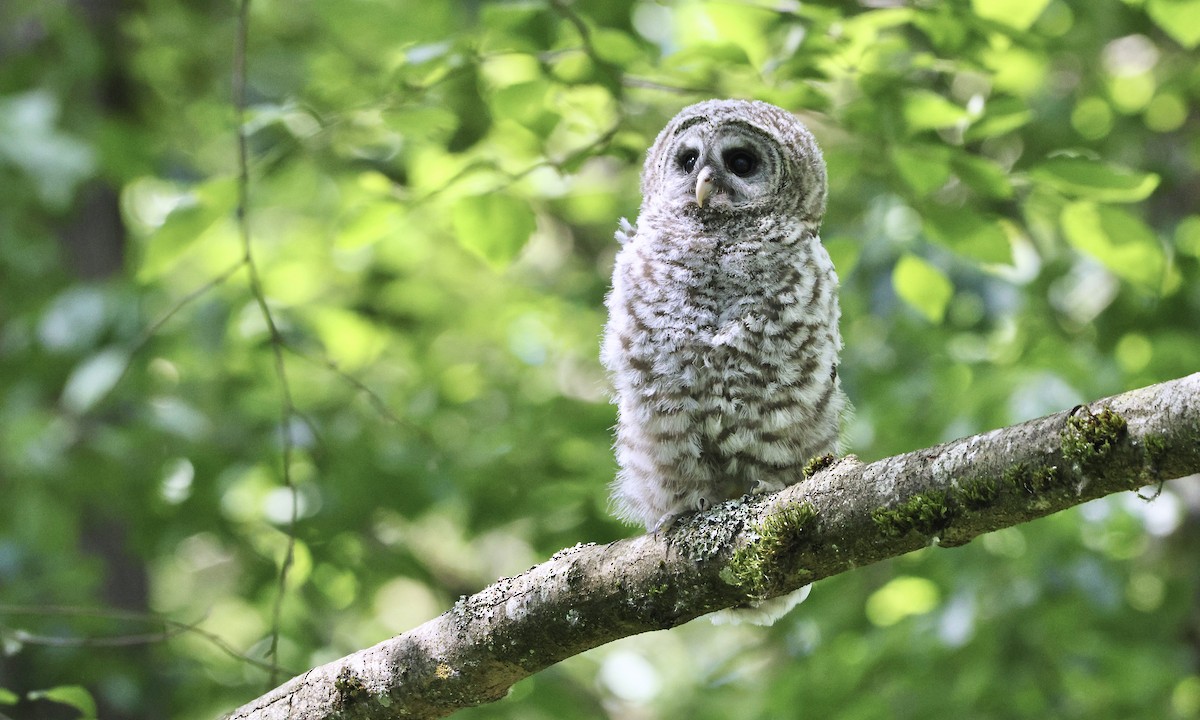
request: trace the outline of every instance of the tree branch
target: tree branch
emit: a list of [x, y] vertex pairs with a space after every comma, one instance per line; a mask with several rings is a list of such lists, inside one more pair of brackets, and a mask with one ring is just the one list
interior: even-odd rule
[[465, 707], [500, 700], [513, 683], [564, 659], [619, 638], [676, 626], [711, 611], [786, 592], [804, 584], [932, 544], [960, 545], [983, 533], [1039, 518], [1098, 497], [1200, 472], [1200, 377], [1199, 373], [1021, 424], [866, 464], [849, 457], [814, 472], [809, 478], [774, 495], [732, 501], [706, 513], [690, 516], [661, 536], [645, 535], [604, 545], [576, 545], [515, 577], [502, 579], [473, 596], [461, 598], [448, 612], [408, 632], [305, 673], [226, 716], [233, 719], [439, 718]]

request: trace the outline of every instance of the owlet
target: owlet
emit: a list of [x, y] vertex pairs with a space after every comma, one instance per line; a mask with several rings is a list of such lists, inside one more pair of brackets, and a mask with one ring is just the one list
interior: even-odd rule
[[774, 491], [802, 479], [802, 467], [812, 457], [835, 451], [846, 401], [837, 374], [840, 347], [838, 277], [818, 234], [827, 194], [825, 163], [811, 133], [790, 112], [758, 101], [712, 100], [684, 108], [663, 129], [648, 152], [641, 178], [643, 200], [635, 227], [622, 220], [602, 351], [602, 360], [614, 384], [619, 417], [614, 448], [620, 469], [612, 491], [618, 516], [658, 530], [680, 514], [705, 509], [748, 492]]

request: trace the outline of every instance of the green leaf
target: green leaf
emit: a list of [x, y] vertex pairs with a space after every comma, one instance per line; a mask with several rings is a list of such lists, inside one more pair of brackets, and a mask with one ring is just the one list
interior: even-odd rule
[[555, 18], [547, 7], [539, 4], [510, 2], [506, 3], [485, 3], [480, 6], [481, 21], [480, 26], [484, 31], [481, 41], [481, 51], [492, 52], [518, 50], [537, 51], [549, 49], [553, 44], [556, 32]]
[[462, 152], [478, 142], [490, 129], [492, 122], [491, 114], [486, 102], [481, 93], [479, 73], [477, 66], [470, 66], [463, 71], [448, 77], [443, 86], [445, 105], [453, 111], [458, 122], [458, 126], [446, 145], [446, 149], [451, 152]]
[[13, 705], [19, 702], [20, 698], [17, 694], [5, 688], [0, 688], [0, 705]]
[[703, 10], [690, 16], [697, 30], [707, 25], [720, 28], [719, 38], [736, 44], [744, 50], [751, 64], [758, 68], [769, 58], [770, 44], [763, 41], [768, 36], [771, 26], [779, 20], [775, 11], [768, 8], [749, 5], [723, 5], [719, 3], [707, 3], [699, 5]]
[[74, 368], [64, 386], [61, 397], [62, 404], [74, 413], [81, 414], [89, 410], [110, 391], [122, 375], [130, 358], [125, 351], [113, 348], [108, 348], [85, 359]]
[[847, 34], [873, 40], [877, 37], [880, 30], [904, 26], [913, 21], [916, 16], [916, 9], [904, 7], [886, 7], [881, 9], [871, 10], [845, 17], [841, 22], [845, 25]]
[[923, 12], [914, 16], [911, 21], [914, 27], [919, 28], [932, 42], [934, 46], [946, 52], [956, 52], [961, 50], [964, 43], [973, 31], [967, 24], [963, 23], [959, 14], [944, 4], [939, 12]]
[[1146, 10], [1151, 19], [1170, 37], [1187, 49], [1193, 49], [1200, 45], [1200, 0], [1149, 0], [1146, 4]]
[[865, 609], [868, 618], [875, 626], [884, 627], [893, 625], [911, 615], [920, 615], [935, 609], [941, 600], [937, 586], [928, 579], [920, 577], [901, 576], [893, 579], [869, 597]]
[[[982, 110], [982, 116], [975, 119], [972, 125], [967, 132], [967, 138], [976, 140], [1002, 135], [1023, 126], [1032, 120], [1033, 114], [1027, 99], [1002, 92], [987, 97]], [[1014, 64], [1007, 55], [992, 60], [1004, 71], [1012, 72], [1010, 65]], [[1039, 77], [1043, 73], [1039, 70], [1026, 67], [1021, 69], [1023, 76], [1031, 74]]]
[[549, 136], [559, 122], [559, 116], [548, 108], [546, 102], [551, 85], [543, 80], [537, 80], [507, 86], [494, 92], [491, 99], [497, 118], [510, 119], [543, 138]]
[[344, 250], [354, 250], [366, 247], [385, 238], [396, 237], [403, 227], [405, 216], [403, 210], [390, 203], [378, 202], [366, 204], [363, 208], [356, 208], [353, 216], [347, 219], [335, 236], [335, 247]]
[[1013, 195], [1012, 185], [1007, 173], [999, 164], [989, 158], [977, 155], [957, 154], [952, 158], [951, 163], [955, 173], [962, 181], [980, 196], [998, 199], [1010, 199]]
[[597, 54], [606, 61], [622, 65], [629, 65], [642, 57], [644, 50], [631, 34], [621, 31], [608, 28], [597, 28], [592, 34], [592, 42]]
[[948, 147], [936, 145], [917, 145], [911, 146], [897, 145], [892, 147], [890, 154], [892, 163], [900, 177], [919, 196], [924, 196], [942, 187], [950, 177], [950, 168], [948, 162], [950, 153]]
[[911, 254], [905, 254], [898, 262], [893, 271], [892, 282], [897, 295], [933, 323], [940, 323], [944, 317], [947, 304], [953, 295], [953, 285], [941, 270], [921, 258]]
[[933, 207], [921, 209], [924, 230], [930, 238], [965, 256], [988, 263], [1002, 263], [1011, 261], [1011, 246], [1006, 232], [996, 219], [976, 214], [972, 211]]
[[967, 114], [965, 110], [936, 92], [920, 89], [906, 93], [903, 109], [903, 116], [910, 131], [914, 132], [951, 127], [967, 119]]
[[317, 306], [310, 309], [309, 314], [330, 359], [337, 363], [338, 367], [352, 373], [376, 360], [379, 354], [386, 346], [386, 338], [379, 328], [356, 312], [332, 306]]
[[1200, 258], [1200, 215], [1193, 214], [1182, 219], [1177, 225], [1174, 232], [1175, 245], [1179, 251]]
[[452, 224], [457, 238], [462, 246], [484, 260], [495, 269], [501, 269], [512, 261], [524, 246], [535, 228], [534, 215], [526, 201], [504, 194], [491, 194], [464, 197], [454, 205]]
[[80, 711], [84, 718], [95, 718], [97, 714], [96, 704], [91, 694], [84, 687], [76, 685], [63, 685], [44, 690], [30, 691], [26, 696], [32, 700], [46, 700], [70, 706]]
[[660, 64], [664, 69], [681, 71], [692, 77], [716, 77], [723, 68], [735, 68], [748, 66], [750, 62], [745, 50], [740, 46], [730, 42], [698, 42], [686, 46], [664, 58]]
[[1068, 196], [1102, 202], [1137, 202], [1149, 196], [1159, 184], [1159, 176], [1152, 173], [1142, 173], [1119, 166], [1077, 157], [1054, 157], [1031, 169], [1030, 177]]
[[1062, 210], [1068, 203], [1060, 194], [1042, 186], [1032, 185], [1020, 204], [1021, 215], [1025, 226], [1032, 238], [1042, 245], [1047, 246], [1057, 243], [1060, 237], [1059, 227]]
[[[1004, 102], [990, 103], [983, 117], [975, 122], [968, 130], [964, 137], [968, 140], [973, 141], [1000, 136], [1024, 126], [1032, 120], [1034, 113], [1018, 101], [1011, 102]], [[1013, 103], [1021, 106], [1013, 108]]]
[[1049, 0], [972, 0], [972, 7], [977, 16], [1003, 24], [1018, 30], [1027, 30], [1038, 18], [1049, 3]]
[[158, 228], [145, 240], [145, 250], [139, 270], [139, 277], [144, 280], [157, 278], [172, 267], [187, 250], [219, 220], [230, 215], [236, 206], [237, 198], [237, 179], [232, 177], [219, 177], [201, 184], [184, 197]]
[[1163, 248], [1153, 230], [1135, 216], [1120, 208], [1086, 201], [1073, 202], [1064, 208], [1061, 217], [1062, 228], [1068, 242], [1077, 249], [1097, 259], [1119, 277], [1155, 292], [1160, 290], [1165, 279], [1166, 257]]

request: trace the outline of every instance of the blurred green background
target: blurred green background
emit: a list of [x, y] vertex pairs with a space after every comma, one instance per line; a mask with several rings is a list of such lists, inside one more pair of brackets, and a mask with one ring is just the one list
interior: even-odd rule
[[[297, 539], [279, 610], [278, 663], [296, 673], [412, 628], [499, 577], [521, 571], [567, 545], [633, 535], [606, 512], [614, 416], [597, 356], [617, 218], [636, 216], [641, 157], [665, 121], [683, 105], [712, 96], [762, 98], [798, 112], [824, 146], [832, 188], [823, 234], [843, 281], [844, 384], [857, 409], [846, 428], [846, 449], [870, 460], [1001, 426], [1200, 369], [1200, 0], [1027, 0], [835, 3], [608, 0], [443, 3], [426, 0], [254, 0], [249, 15], [247, 122], [254, 259], [280, 333], [295, 412], [286, 421], [298, 520], [282, 477], [281, 387], [269, 331], [250, 289], [236, 222], [236, 115], [230, 99], [238, 6], [185, 0], [5, 0], [0, 13], [0, 714], [23, 718], [214, 718], [269, 688], [269, 652], [288, 533]], [[817, 583], [807, 603], [771, 629], [713, 627], [705, 621], [600, 647], [517, 684], [508, 700], [461, 713], [460, 718], [1200, 718], [1200, 482], [1169, 483], [1154, 502], [1118, 495], [951, 550], [929, 549]], [[134, 642], [161, 629], [145, 613], [198, 627], [165, 640]]]

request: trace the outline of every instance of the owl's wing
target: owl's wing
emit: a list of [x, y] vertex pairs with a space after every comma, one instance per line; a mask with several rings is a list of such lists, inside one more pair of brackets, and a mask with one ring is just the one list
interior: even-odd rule
[[623, 216], [619, 221], [618, 228], [614, 235], [616, 240], [622, 245], [632, 240], [636, 232], [636, 227], [625, 218]]

